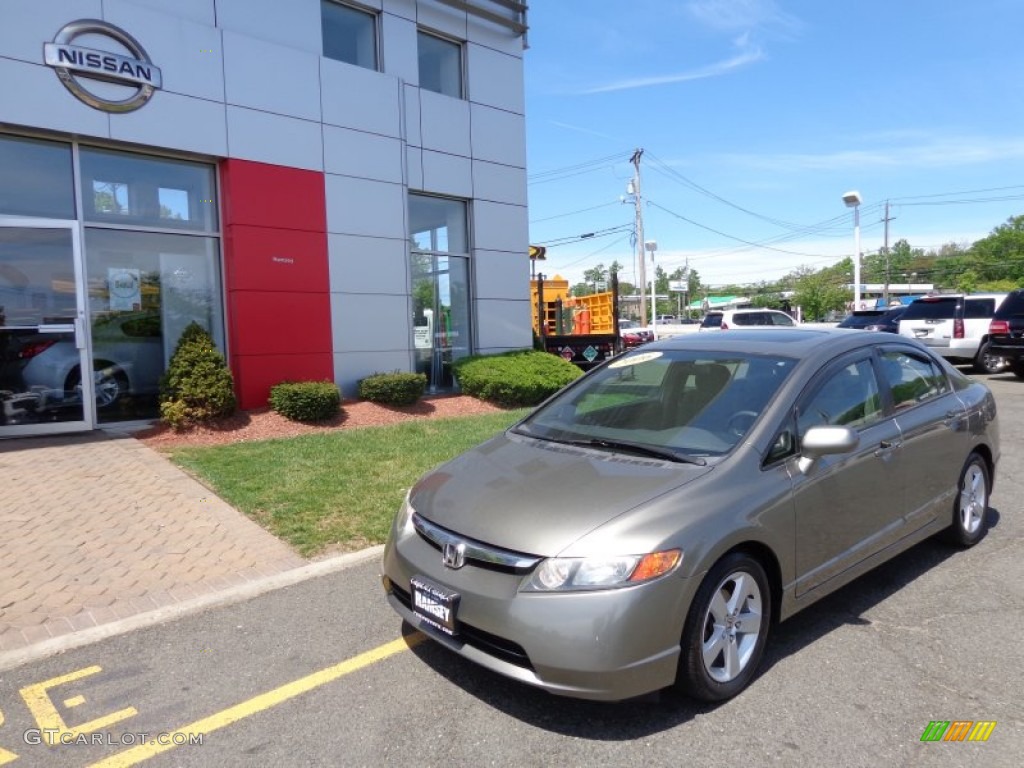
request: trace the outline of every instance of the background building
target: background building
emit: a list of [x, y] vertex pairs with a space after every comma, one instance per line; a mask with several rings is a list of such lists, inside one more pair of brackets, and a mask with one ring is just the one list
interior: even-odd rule
[[351, 397], [359, 379], [374, 371], [417, 370], [428, 374], [434, 392], [452, 388], [450, 361], [471, 352], [492, 352], [530, 346], [523, 73], [525, 6], [505, 0], [5, 0], [0, 28], [0, 436], [91, 427], [98, 423], [155, 416], [157, 383], [182, 329], [194, 319], [209, 329], [230, 361], [242, 408], [264, 406], [270, 386], [283, 380], [332, 379]]

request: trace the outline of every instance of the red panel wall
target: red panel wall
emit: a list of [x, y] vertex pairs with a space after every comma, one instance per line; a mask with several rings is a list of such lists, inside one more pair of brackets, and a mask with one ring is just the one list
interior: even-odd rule
[[285, 380], [333, 379], [333, 367], [324, 180], [321, 173], [234, 159], [221, 162], [222, 199], [229, 348], [241, 408], [249, 409], [266, 405], [270, 386]]

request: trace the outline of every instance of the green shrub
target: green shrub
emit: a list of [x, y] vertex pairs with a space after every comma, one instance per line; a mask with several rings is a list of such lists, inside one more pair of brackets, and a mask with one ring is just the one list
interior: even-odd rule
[[454, 362], [455, 373], [464, 393], [505, 407], [519, 407], [536, 405], [583, 374], [580, 369], [556, 355], [541, 351], [522, 350], [495, 355], [465, 357]]
[[391, 373], [375, 373], [361, 380], [358, 386], [358, 394], [360, 398], [383, 404], [397, 406], [406, 406], [414, 404], [422, 397], [427, 385], [427, 378], [425, 374], [419, 373], [405, 373], [396, 371]]
[[193, 424], [232, 414], [235, 410], [236, 404], [232, 375], [222, 354], [218, 352], [210, 335], [195, 321], [186, 327], [179, 340], [160, 385], [161, 418], [177, 430], [183, 429]]
[[341, 400], [338, 388], [333, 381], [318, 381], [288, 382], [279, 383], [271, 388], [269, 402], [273, 410], [292, 420], [299, 421], [320, 421], [328, 419], [339, 413]]

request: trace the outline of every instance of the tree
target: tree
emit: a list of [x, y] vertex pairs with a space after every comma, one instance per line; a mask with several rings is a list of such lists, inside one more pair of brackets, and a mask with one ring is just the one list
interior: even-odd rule
[[597, 289], [597, 283], [606, 282], [608, 274], [608, 270], [602, 263], [583, 272], [584, 281], [592, 285], [595, 292]]
[[979, 281], [985, 282], [1003, 280], [1010, 280], [1019, 284], [1024, 278], [1024, 215], [1011, 217], [1003, 224], [996, 227], [989, 236], [975, 242], [971, 249], [971, 267], [977, 271]]
[[794, 273], [795, 278], [794, 282], [795, 292], [793, 303], [801, 307], [806, 320], [823, 320], [830, 311], [843, 310], [852, 293], [845, 287], [845, 280], [839, 283], [834, 275], [829, 275], [827, 270], [816, 271], [806, 267], [802, 267]]

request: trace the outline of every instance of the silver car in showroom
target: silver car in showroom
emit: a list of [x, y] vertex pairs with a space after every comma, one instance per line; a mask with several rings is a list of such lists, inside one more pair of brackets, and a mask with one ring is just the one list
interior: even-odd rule
[[653, 343], [613, 359], [565, 388], [507, 431], [430, 472], [412, 488], [396, 516], [383, 557], [383, 581], [389, 603], [404, 620], [441, 644], [486, 668], [556, 694], [618, 701], [673, 686], [696, 698], [717, 702], [738, 694], [754, 678], [772, 626], [934, 533], [964, 548], [981, 539], [1000, 448], [995, 400], [986, 386], [963, 375], [920, 343], [888, 334], [835, 329], [752, 329], [720, 334], [694, 334]]

